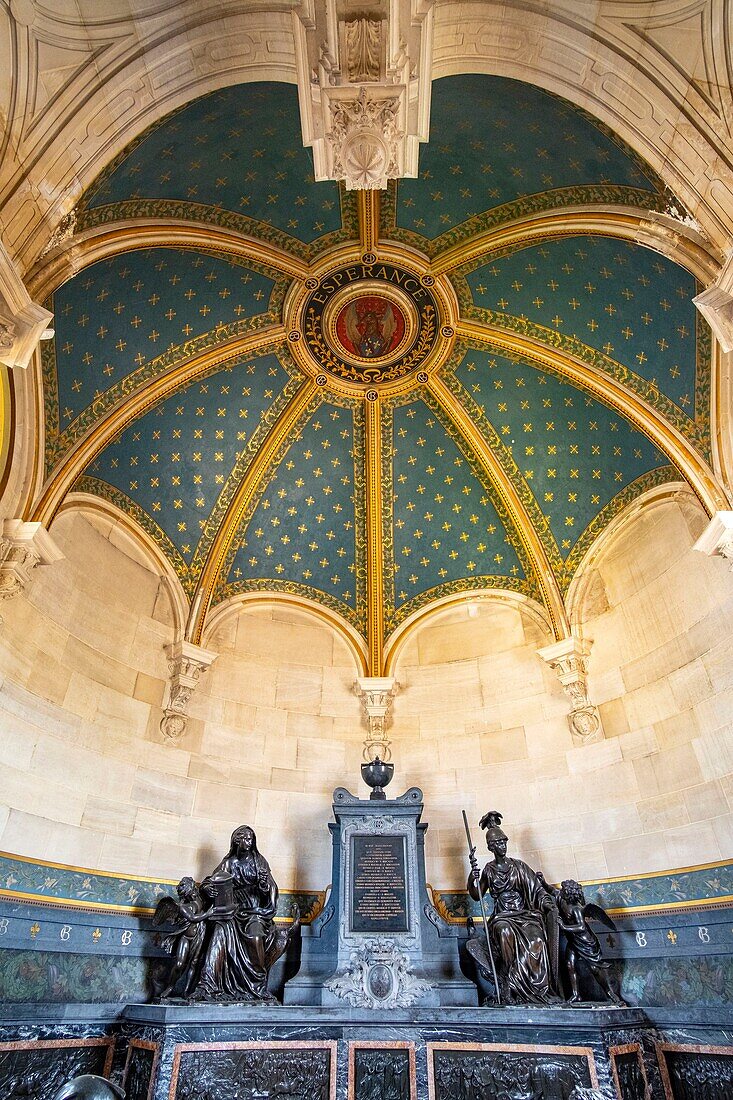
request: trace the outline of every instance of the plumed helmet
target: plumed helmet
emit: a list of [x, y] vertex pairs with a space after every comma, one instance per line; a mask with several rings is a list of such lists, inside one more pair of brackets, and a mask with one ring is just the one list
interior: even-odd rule
[[55, 1095], [54, 1100], [125, 1100], [125, 1091], [119, 1086], [100, 1076], [89, 1074], [85, 1074], [77, 1077], [66, 1083]]
[[487, 844], [494, 840], [509, 840], [500, 827], [503, 816], [500, 812], [491, 810], [487, 812], [479, 821], [479, 827], [486, 831], [486, 838]]

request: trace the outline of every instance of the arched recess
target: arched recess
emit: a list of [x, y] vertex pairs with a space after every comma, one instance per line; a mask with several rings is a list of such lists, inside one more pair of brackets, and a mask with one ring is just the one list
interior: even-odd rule
[[567, 610], [573, 632], [582, 635], [586, 609], [591, 598], [595, 577], [595, 567], [597, 562], [608, 555], [619, 540], [626, 537], [630, 528], [638, 519], [642, 513], [673, 501], [684, 502], [699, 512], [702, 527], [705, 514], [695, 493], [685, 481], [667, 483], [653, 488], [637, 497], [604, 528], [586, 552], [573, 577], [565, 597]]
[[110, 502], [88, 493], [72, 492], [65, 499], [56, 514], [55, 518], [64, 513], [75, 511], [91, 517], [102, 517], [115, 528], [115, 542], [124, 552], [126, 543], [130, 550], [130, 556], [137, 560], [141, 558], [151, 571], [159, 576], [163, 583], [170, 602], [174, 626], [175, 637], [170, 641], [183, 639], [189, 607], [188, 600], [176, 574], [167, 558], [134, 519]]
[[522, 613], [527, 615], [547, 638], [548, 643], [554, 640], [555, 635], [547, 610], [536, 601], [520, 593], [501, 589], [489, 590], [477, 589], [448, 595], [419, 609], [406, 619], [387, 639], [384, 652], [384, 676], [393, 676], [403, 649], [412, 636], [428, 622], [441, 617], [460, 606], [471, 607], [479, 603], [486, 604], [506, 605], [520, 609]]
[[201, 641], [204, 648], [211, 646], [214, 635], [228, 620], [235, 616], [245, 607], [256, 605], [260, 607], [283, 606], [294, 609], [330, 627], [346, 645], [354, 661], [356, 676], [368, 676], [368, 653], [365, 641], [351, 625], [337, 613], [322, 605], [304, 597], [276, 592], [263, 592], [259, 591], [239, 594], [217, 605], [207, 615]]
[[[451, 2], [437, 6], [434, 33], [433, 78], [472, 72], [526, 81], [569, 100], [604, 122], [652, 165], [674, 195], [678, 196], [721, 253], [726, 250], [733, 235], [733, 156], [722, 138], [727, 129], [694, 84], [692, 73], [685, 74], [646, 38], [635, 33], [630, 19], [599, 17], [598, 5], [533, 10], [519, 0], [507, 4], [492, 0], [464, 6]], [[731, 32], [722, 12], [718, 15], [723, 66]], [[643, 23], [647, 11], [641, 10], [638, 22]], [[679, 22], [686, 18], [680, 10]]]

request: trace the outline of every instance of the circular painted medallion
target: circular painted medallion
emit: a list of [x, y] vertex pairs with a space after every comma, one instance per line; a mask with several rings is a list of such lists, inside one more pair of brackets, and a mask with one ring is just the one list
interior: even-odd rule
[[342, 382], [367, 386], [396, 382], [420, 370], [441, 338], [440, 314], [434, 292], [414, 273], [389, 263], [366, 264], [362, 262], [338, 269], [320, 279], [317, 287], [311, 290], [303, 305], [302, 330], [305, 347], [317, 368]]

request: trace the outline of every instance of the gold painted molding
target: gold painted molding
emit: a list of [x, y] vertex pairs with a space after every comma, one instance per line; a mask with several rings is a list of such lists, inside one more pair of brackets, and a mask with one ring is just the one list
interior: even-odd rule
[[309, 265], [274, 245], [245, 235], [210, 226], [203, 226], [176, 219], [122, 221], [84, 230], [65, 242], [44, 261], [35, 267], [29, 278], [29, 292], [34, 299], [41, 301], [75, 274], [98, 261], [130, 251], [157, 247], [181, 247], [228, 253], [243, 259], [253, 261], [291, 278], [305, 279]]
[[233, 497], [209, 550], [191, 602], [191, 611], [186, 633], [187, 639], [200, 646], [207, 615], [215, 586], [244, 513], [255, 495], [271, 463], [280, 448], [297, 425], [319, 388], [312, 380], [306, 379], [290, 400], [263, 440], [256, 457], [248, 468]]
[[706, 285], [714, 281], [720, 270], [721, 262], [699, 235], [680, 222], [641, 210], [631, 211], [626, 207], [599, 208], [579, 206], [532, 215], [485, 231], [467, 241], [448, 248], [432, 260], [432, 271], [437, 275], [482, 260], [489, 262], [494, 252], [510, 247], [519, 248], [550, 239], [587, 234], [601, 235], [652, 247], [672, 261], [680, 264]]
[[368, 253], [376, 253], [378, 245], [380, 230], [381, 197], [379, 191], [371, 189], [358, 191], [357, 202], [360, 242], [362, 251]]
[[382, 411], [381, 402], [378, 395], [375, 400], [366, 400], [365, 433], [365, 444], [367, 563], [367, 635], [370, 676], [381, 676], [384, 644], [384, 593], [382, 495], [382, 442], [381, 429]]
[[544, 547], [538, 537], [535, 528], [515, 487], [501, 466], [487, 442], [450, 390], [438, 376], [432, 376], [427, 384], [430, 391], [474, 452], [502, 500], [512, 519], [531, 560], [533, 568], [551, 624], [555, 639], [559, 640], [570, 636], [570, 625], [560, 588]]
[[730, 507], [726, 494], [712, 470], [694, 447], [683, 435], [641, 398], [612, 377], [577, 359], [558, 348], [549, 349], [546, 345], [529, 337], [494, 326], [474, 321], [461, 320], [458, 326], [458, 333], [474, 342], [489, 344], [498, 350], [520, 355], [542, 367], [555, 370], [616, 410], [639, 429], [668, 457], [688, 481], [710, 516], [716, 511]]
[[96, 423], [70, 450], [46, 484], [27, 518], [49, 526], [64, 497], [79, 476], [109, 442], [133, 420], [173, 392], [216, 367], [223, 367], [232, 360], [252, 354], [271, 344], [281, 342], [286, 334], [279, 324], [231, 340], [217, 348], [207, 350], [158, 377], [143, 384], [137, 391], [126, 397]]

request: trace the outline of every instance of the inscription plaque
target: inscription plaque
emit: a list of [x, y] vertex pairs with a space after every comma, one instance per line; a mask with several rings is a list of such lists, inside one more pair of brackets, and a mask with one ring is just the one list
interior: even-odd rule
[[409, 931], [406, 874], [406, 862], [404, 838], [400, 836], [357, 834], [352, 837], [351, 859], [352, 867], [351, 932], [359, 933], [404, 933]]

